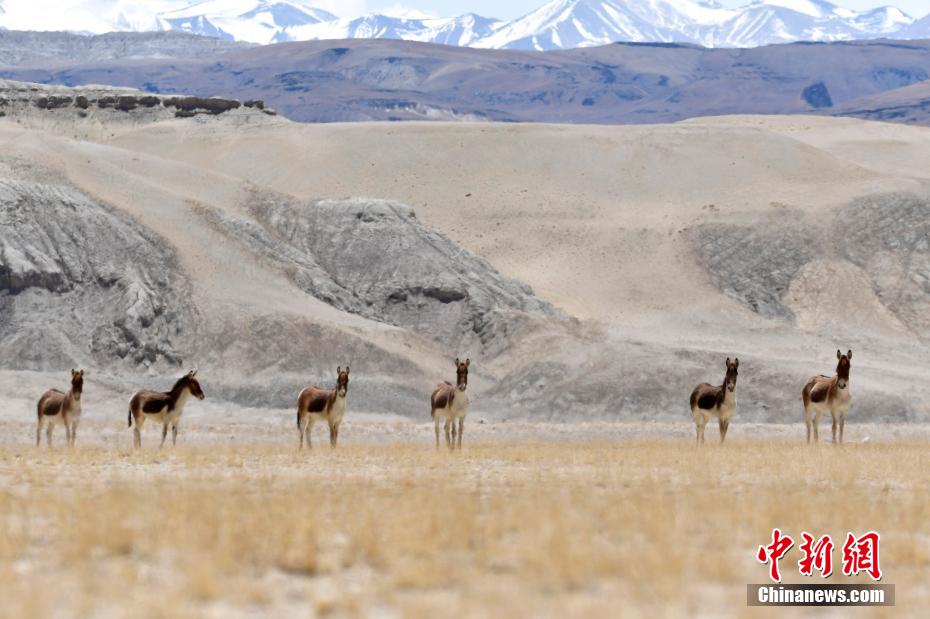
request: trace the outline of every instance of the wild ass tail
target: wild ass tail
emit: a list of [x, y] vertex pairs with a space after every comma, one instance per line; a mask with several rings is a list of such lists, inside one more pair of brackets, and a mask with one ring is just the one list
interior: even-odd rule
[[805, 385], [802, 391], [802, 401], [806, 410], [810, 406], [811, 400], [810, 394], [816, 379], [810, 379]]
[[131, 406], [128, 410], [128, 427], [131, 427], [133, 419], [132, 418], [132, 411]]

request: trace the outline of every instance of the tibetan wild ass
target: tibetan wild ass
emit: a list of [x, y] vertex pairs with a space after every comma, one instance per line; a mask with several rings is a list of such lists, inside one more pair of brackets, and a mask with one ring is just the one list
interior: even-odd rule
[[46, 434], [48, 447], [52, 447], [52, 434], [54, 425], [61, 423], [65, 426], [67, 443], [71, 447], [75, 446], [77, 428], [80, 420], [84, 370], [77, 370], [71, 369], [71, 389], [66, 393], [53, 389], [49, 390], [42, 395], [38, 402], [37, 409], [37, 417], [36, 446], [39, 446], [42, 429], [47, 426]]
[[135, 419], [134, 438], [134, 446], [141, 449], [141, 430], [146, 420], [150, 419], [154, 422], [159, 422], [163, 425], [162, 432], [161, 446], [164, 446], [169, 426], [172, 430], [172, 445], [176, 445], [178, 426], [186, 401], [192, 395], [201, 401], [206, 397], [196, 377], [197, 370], [192, 370], [176, 381], [170, 392], [160, 392], [141, 390], [135, 393], [130, 400], [129, 407], [128, 424], [131, 428]]
[[802, 399], [804, 407], [807, 431], [807, 442], [811, 443], [811, 431], [813, 426], [814, 443], [819, 441], [818, 425], [822, 412], [829, 410], [832, 418], [832, 434], [833, 442], [837, 443], [837, 415], [839, 415], [839, 443], [843, 442], [845, 420], [850, 404], [849, 376], [851, 363], [852, 351], [848, 351], [845, 356], [837, 349], [838, 363], [835, 376], [831, 377], [821, 375], [810, 378], [804, 386], [802, 392]]
[[339, 427], [345, 411], [345, 404], [349, 381], [350, 367], [348, 366], [343, 370], [340, 365], [337, 369], [337, 379], [335, 389], [327, 390], [311, 386], [302, 390], [298, 397], [297, 425], [299, 432], [300, 446], [302, 450], [306, 437], [307, 446], [312, 448], [312, 427], [318, 420], [326, 420], [329, 427], [331, 447], [336, 448], [338, 439]]
[[[440, 443], [440, 417], [445, 418], [444, 426], [446, 442], [449, 449], [454, 449], [456, 445], [461, 449], [465, 417], [468, 413], [469, 399], [466, 392], [470, 359], [467, 359], [463, 362], [456, 358], [455, 362], [457, 378], [454, 386], [447, 381], [439, 384], [431, 395], [431, 415], [434, 421], [435, 428], [436, 446], [438, 450]], [[459, 422], [456, 430], [456, 420]]]
[[722, 385], [716, 386], [705, 383], [699, 384], [692, 392], [690, 398], [690, 406], [696, 426], [697, 438], [697, 444], [704, 443], [705, 427], [711, 416], [716, 416], [718, 420], [720, 433], [720, 443], [724, 442], [731, 418], [735, 415], [737, 406], [736, 383], [737, 383], [739, 362], [738, 358], [733, 361], [728, 357], [726, 361], [726, 374]]

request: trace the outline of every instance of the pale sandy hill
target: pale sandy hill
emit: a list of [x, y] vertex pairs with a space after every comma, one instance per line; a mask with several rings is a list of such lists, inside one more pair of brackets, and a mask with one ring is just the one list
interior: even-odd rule
[[[723, 356], [741, 356], [744, 388], [741, 413], [755, 420], [799, 420], [799, 388], [809, 374], [832, 372], [836, 347], [857, 349], [855, 368], [861, 406], [872, 418], [926, 419], [930, 414], [930, 373], [926, 355], [930, 332], [930, 250], [927, 245], [930, 130], [822, 117], [732, 117], [641, 127], [462, 124], [301, 125], [259, 115], [107, 126], [107, 132], [57, 120], [45, 128], [33, 117], [28, 129], [8, 121], [0, 125], [0, 140], [7, 157], [34, 163], [90, 197], [123, 213], [170, 243], [188, 279], [200, 318], [195, 348], [186, 352], [222, 381], [221, 396], [243, 403], [287, 406], [287, 393], [309, 374], [323, 375], [331, 360], [350, 356], [370, 382], [356, 402], [367, 410], [418, 416], [432, 383], [448, 376], [448, 359], [459, 354], [476, 356], [476, 407], [491, 416], [532, 415], [552, 419], [589, 415], [687, 418], [687, 392], [696, 380], [720, 380]], [[412, 206], [420, 222], [489, 262], [505, 276], [530, 284], [536, 294], [581, 322], [536, 315], [481, 327], [482, 350], [453, 350], [425, 332], [312, 296], [302, 287], [295, 239], [262, 237], [274, 226], [255, 210], [254, 197], [311, 208], [316, 199], [383, 198]], [[417, 254], [386, 257], [415, 264]]]
[[[784, 208], [798, 208], [811, 218], [867, 193], [921, 190], [923, 179], [912, 173], [922, 169], [930, 179], [930, 167], [906, 156], [903, 170], [891, 173], [897, 159], [916, 150], [930, 160], [930, 148], [921, 149], [922, 139], [930, 143], [930, 130], [811, 117], [779, 119], [737, 117], [669, 125], [620, 127], [480, 124], [300, 125], [283, 122], [271, 126], [241, 127], [233, 133], [219, 126], [166, 123], [116, 135], [112, 144], [217, 171], [293, 194], [312, 197], [378, 196], [412, 204], [423, 221], [446, 232], [453, 240], [489, 259], [506, 273], [531, 284], [539, 293], [579, 317], [610, 321], [654, 318], [656, 312], [694, 312], [697, 305], [710, 304], [709, 311], [718, 311], [722, 300], [709, 293], [706, 278], [678, 255], [678, 231], [697, 223], [752, 221]], [[873, 144], [887, 151], [884, 157], [870, 157], [865, 153]], [[900, 152], [887, 144], [904, 134]]]

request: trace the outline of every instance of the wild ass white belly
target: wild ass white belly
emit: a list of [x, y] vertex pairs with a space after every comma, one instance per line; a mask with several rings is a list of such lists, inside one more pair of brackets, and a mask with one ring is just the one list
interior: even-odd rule
[[470, 402], [467, 393], [462, 391], [456, 390], [455, 395], [451, 404], [437, 411], [445, 417], [453, 420], [463, 418], [467, 415]]
[[[59, 413], [55, 415], [47, 415], [43, 414], [43, 421], [48, 425], [56, 425], [60, 423], [65, 423], [65, 415], [63, 411], [59, 410]], [[67, 423], [75, 423], [80, 420], [81, 410], [80, 403], [78, 402], [73, 405], [67, 416]]]
[[337, 397], [333, 404], [330, 408], [329, 412], [312, 412], [308, 413], [311, 420], [315, 423], [319, 421], [326, 421], [335, 425], [340, 423], [345, 413], [345, 397]]
[[153, 413], [149, 413], [143, 412], [142, 419], [163, 424], [174, 425], [178, 423], [183, 411], [183, 407], [186, 401], [186, 397], [182, 395], [178, 400], [173, 410], [169, 411], [166, 404], [160, 411]]
[[726, 421], [730, 420], [736, 414], [737, 406], [737, 398], [735, 393], [727, 396], [715, 413], [721, 420]]

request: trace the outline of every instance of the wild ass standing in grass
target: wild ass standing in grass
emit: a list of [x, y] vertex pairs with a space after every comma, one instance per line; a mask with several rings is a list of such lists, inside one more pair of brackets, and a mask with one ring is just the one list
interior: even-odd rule
[[298, 398], [297, 425], [300, 435], [300, 448], [303, 449], [305, 437], [308, 447], [312, 449], [312, 429], [317, 420], [326, 420], [329, 426], [331, 447], [336, 448], [338, 439], [339, 427], [345, 411], [345, 403], [349, 381], [350, 366], [343, 370], [340, 365], [337, 369], [337, 379], [335, 389], [327, 390], [311, 386], [301, 391]]
[[845, 419], [849, 409], [851, 398], [849, 387], [849, 375], [851, 363], [852, 350], [848, 351], [845, 356], [837, 349], [838, 363], [835, 376], [831, 377], [822, 375], [812, 377], [804, 386], [802, 392], [802, 399], [804, 407], [807, 431], [807, 442], [811, 443], [812, 417], [813, 411], [813, 434], [815, 442], [819, 442], [819, 435], [818, 428], [821, 415], [824, 411], [829, 410], [832, 418], [832, 434], [833, 442], [837, 443], [837, 415], [839, 415], [839, 443], [843, 442]]
[[[469, 399], [466, 393], [470, 358], [462, 362], [456, 357], [455, 363], [457, 377], [455, 386], [448, 382], [440, 383], [431, 395], [431, 415], [434, 421], [435, 429], [436, 447], [439, 448], [440, 442], [440, 416], [445, 418], [444, 428], [447, 446], [451, 449], [455, 448], [457, 439], [457, 447], [461, 449], [464, 426], [464, 419], [467, 414], [469, 405]], [[458, 427], [456, 432], [456, 419], [458, 423]]]
[[722, 385], [716, 386], [705, 383], [699, 384], [692, 392], [690, 399], [690, 406], [696, 427], [698, 445], [703, 443], [706, 424], [711, 416], [716, 416], [718, 420], [720, 433], [720, 443], [724, 442], [731, 418], [735, 415], [737, 406], [736, 387], [739, 361], [737, 357], [733, 362], [728, 356], [726, 360], [726, 374]]
[[47, 426], [46, 434], [48, 447], [52, 447], [52, 434], [54, 426], [60, 422], [65, 426], [67, 443], [71, 447], [75, 446], [77, 428], [80, 420], [84, 370], [77, 370], [71, 369], [71, 389], [66, 393], [53, 389], [48, 390], [41, 396], [37, 406], [37, 417], [36, 446], [39, 447], [42, 429]]
[[172, 430], [172, 445], [176, 445], [178, 424], [188, 397], [192, 395], [201, 401], [206, 397], [199, 383], [195, 377], [197, 370], [192, 370], [176, 381], [170, 392], [160, 392], [141, 390], [135, 393], [130, 400], [129, 407], [128, 424], [131, 428], [135, 419], [134, 438], [134, 446], [141, 449], [141, 430], [147, 418], [159, 422], [163, 425], [162, 432], [161, 446], [164, 446], [169, 426]]

